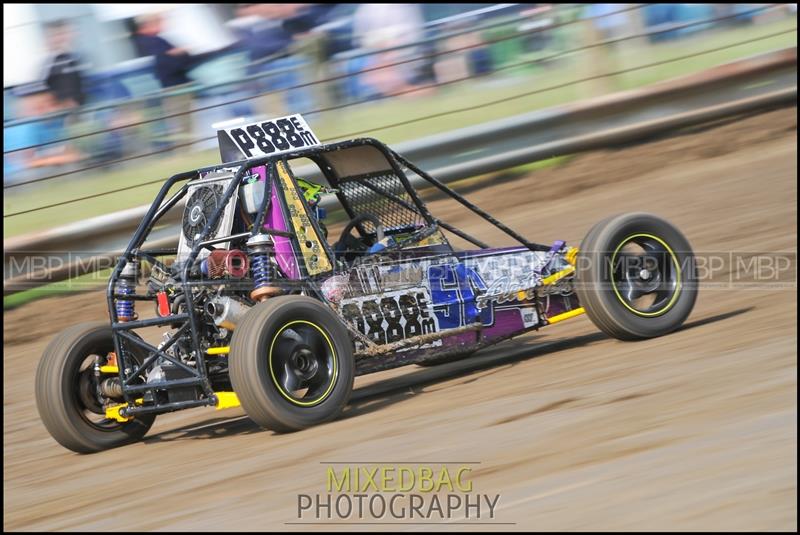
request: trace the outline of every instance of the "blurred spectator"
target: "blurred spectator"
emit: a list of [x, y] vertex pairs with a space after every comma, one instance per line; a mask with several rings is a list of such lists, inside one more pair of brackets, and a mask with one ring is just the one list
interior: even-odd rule
[[[21, 180], [32, 175], [31, 170], [44, 167], [59, 167], [77, 162], [83, 159], [83, 155], [68, 144], [62, 143], [38, 147], [36, 145], [53, 142], [61, 136], [64, 129], [64, 116], [29, 122], [4, 128], [4, 151], [19, 151], [4, 156], [4, 183]], [[43, 83], [34, 83], [18, 88], [16, 92], [20, 118], [30, 118], [43, 116], [62, 111], [65, 107]]]
[[[525, 50], [535, 52], [541, 51], [551, 46], [556, 33], [551, 29], [552, 25], [556, 23], [557, 11], [552, 4], [532, 4], [530, 8], [521, 11], [520, 16], [524, 21], [517, 27], [518, 31], [524, 34], [523, 39]], [[621, 5], [618, 9], [622, 9]]]
[[616, 4], [589, 4], [586, 10], [586, 16], [593, 19], [594, 26], [599, 35], [602, 40], [612, 40], [621, 36], [629, 24], [629, 17], [627, 12], [620, 12], [624, 9], [624, 5]]
[[50, 54], [45, 63], [44, 80], [46, 85], [60, 103], [69, 107], [80, 106], [85, 103], [85, 97], [83, 77], [82, 71], [86, 71], [86, 66], [82, 64], [80, 56], [73, 51], [74, 30], [67, 21], [61, 20], [46, 24], [47, 44]]
[[295, 88], [285, 92], [286, 111], [294, 113], [311, 111], [313, 103], [308, 89], [295, 87], [303, 82], [302, 69], [305, 62], [294, 54], [295, 36], [296, 32], [305, 30], [314, 19], [307, 11], [310, 6], [299, 4], [239, 4], [236, 11], [237, 17], [228, 23], [239, 37], [240, 42], [247, 51], [251, 63], [248, 67], [248, 75], [264, 74], [273, 71], [279, 71], [275, 74], [258, 78], [254, 84], [255, 91], [260, 93]]
[[297, 12], [299, 6], [290, 4], [240, 4], [236, 11], [237, 18], [231, 21], [231, 25], [238, 31], [242, 43], [248, 52], [250, 61], [254, 63], [272, 56], [278, 56], [288, 51], [293, 39], [292, 33], [284, 27], [284, 20]]
[[340, 4], [332, 3], [319, 3], [317, 4], [306, 4], [289, 18], [285, 20], [284, 27], [295, 35], [303, 34], [309, 32], [325, 23]]
[[[140, 56], [152, 56], [154, 60], [154, 74], [164, 89], [190, 83], [189, 71], [207, 59], [210, 54], [192, 55], [186, 49], [175, 46], [161, 36], [164, 27], [162, 14], [155, 13], [137, 17], [132, 23], [133, 40]], [[162, 102], [164, 115], [178, 115], [167, 121], [166, 138], [156, 140], [157, 144], [165, 143], [170, 144], [182, 141], [191, 136], [191, 119], [188, 113], [191, 108], [192, 95], [179, 93], [163, 97]]]
[[375, 53], [371, 58], [370, 67], [383, 67], [364, 74], [365, 80], [382, 95], [398, 93], [410, 88], [416, 76], [415, 70], [416, 66], [412, 63], [406, 63], [389, 67], [384, 66], [403, 61], [415, 55], [416, 51], [414, 46], [408, 46], [419, 42], [423, 37], [424, 20], [420, 6], [416, 4], [361, 4], [356, 11], [354, 17], [354, 31], [359, 47], [372, 52], [394, 47], [405, 47], [401, 49]]
[[[436, 82], [445, 83], [474, 75], [482, 75], [491, 72], [491, 61], [488, 48], [479, 32], [469, 32], [442, 39], [439, 44], [442, 54], [436, 57], [434, 69], [436, 74]], [[444, 33], [457, 33], [467, 27], [467, 22], [445, 24], [440, 31]]]
[[163, 22], [160, 14], [150, 14], [135, 18], [133, 29], [133, 40], [140, 56], [153, 56], [155, 63], [155, 75], [164, 88], [189, 83], [188, 73], [196, 62], [187, 50], [175, 46], [161, 36], [163, 29]]

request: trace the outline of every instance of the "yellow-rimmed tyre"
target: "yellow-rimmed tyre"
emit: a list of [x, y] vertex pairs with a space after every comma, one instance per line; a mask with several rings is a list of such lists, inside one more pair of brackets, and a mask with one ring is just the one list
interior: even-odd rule
[[[93, 322], [73, 326], [55, 336], [46, 348], [37, 368], [35, 383], [35, 396], [37, 408], [43, 423], [53, 438], [64, 447], [79, 453], [94, 453], [140, 440], [151, 427], [155, 419], [153, 414], [141, 415], [122, 424], [105, 416], [105, 405], [109, 403], [121, 403], [122, 399], [110, 400], [102, 395], [94, 371], [94, 364], [97, 357], [105, 357], [114, 350], [111, 325], [107, 322]], [[128, 346], [126, 353], [138, 363], [142, 363], [146, 356], [139, 348]]]
[[623, 340], [651, 338], [669, 333], [680, 327], [693, 309], [697, 294], [696, 270], [693, 252], [687, 239], [670, 223], [654, 215], [643, 213], [631, 213], [611, 217], [600, 222], [591, 229], [581, 244], [576, 266], [575, 291], [588, 316], [598, 328], [610, 336]]
[[345, 406], [352, 392], [355, 368], [352, 343], [346, 329], [333, 311], [315, 299], [303, 296], [281, 296], [272, 298], [253, 307], [233, 333], [229, 358], [229, 370], [231, 382], [243, 408], [250, 418], [260, 425], [278, 432], [288, 432], [303, 429], [335, 418]]

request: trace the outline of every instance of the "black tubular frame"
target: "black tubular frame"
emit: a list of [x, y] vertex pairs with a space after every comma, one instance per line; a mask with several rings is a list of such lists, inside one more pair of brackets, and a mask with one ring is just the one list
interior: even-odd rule
[[[531, 242], [483, 210], [471, 203], [462, 196], [441, 182], [422, 170], [402, 156], [392, 150], [392, 155], [400, 162], [429, 183], [476, 214], [532, 251], [548, 251], [551, 247]], [[468, 235], [459, 235], [463, 238], [472, 241]]]
[[[380, 151], [408, 193], [415, 209], [430, 226], [439, 226], [484, 249], [489, 246], [465, 232], [432, 216], [403, 171], [404, 166], [532, 251], [547, 251], [548, 247], [532, 243], [414, 165], [379, 141], [372, 138], [360, 138], [351, 140], [305, 148], [280, 154], [214, 165], [174, 175], [166, 180], [118, 261], [109, 279], [106, 295], [123, 396], [128, 405], [122, 411], [123, 416], [171, 411], [189, 407], [215, 404], [216, 400], [207, 371], [205, 355], [200, 339], [201, 313], [194, 307], [192, 289], [201, 284], [190, 279], [190, 273], [201, 250], [214, 244], [247, 237], [248, 232], [209, 239], [210, 233], [222, 216], [232, 197], [252, 168], [266, 165], [265, 193], [249, 235], [270, 234], [289, 238], [295, 251], [300, 251], [298, 240], [294, 233], [262, 228], [262, 224], [274, 193], [284, 214], [288, 214], [287, 203], [281, 187], [275, 187], [278, 163], [282, 164], [293, 184], [298, 187], [288, 161], [307, 157], [320, 168], [331, 186], [337, 187], [341, 177], [325, 162], [324, 153], [362, 146], [371, 146]], [[120, 322], [116, 312], [115, 299], [152, 300], [150, 296], [118, 294], [116, 290], [126, 264], [142, 258], [155, 262], [157, 253], [173, 254], [174, 250], [150, 251], [140, 249], [158, 220], [181, 200], [187, 193], [192, 181], [206, 173], [235, 169], [234, 176], [182, 265], [178, 282], [184, 298], [187, 312], [149, 319]], [[142, 391], [165, 390], [198, 386], [204, 395], [195, 400], [158, 404], [157, 396], [153, 396], [154, 405], [137, 404], [136, 399]], [[160, 358], [167, 360], [185, 372], [187, 377], [137, 385], [143, 372]], [[131, 332], [135, 329], [161, 325], [177, 328], [159, 347], [153, 346]], [[189, 330], [196, 367], [190, 366], [165, 352]], [[298, 261], [303, 288], [323, 300], [317, 281], [322, 275], [310, 278], [304, 262]], [[140, 363], [133, 362], [130, 355], [122, 349], [133, 346], [146, 350], [149, 355]], [[339, 192], [337, 196], [346, 212], [353, 218], [353, 210], [347, 198]], [[165, 196], [177, 184], [186, 181], [166, 202]], [[318, 236], [324, 236], [317, 222], [312, 216], [311, 222]], [[322, 240], [326, 254], [333, 255], [326, 241]], [[307, 212], [309, 208], [301, 194], [300, 198]], [[330, 255], [331, 266], [336, 269], [335, 259]], [[375, 191], [394, 198], [391, 192]], [[407, 201], [400, 203], [409, 208]], [[226, 284], [224, 279], [216, 284]]]

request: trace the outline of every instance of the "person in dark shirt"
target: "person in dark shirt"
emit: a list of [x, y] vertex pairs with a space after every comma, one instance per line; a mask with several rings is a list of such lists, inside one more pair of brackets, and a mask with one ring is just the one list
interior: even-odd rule
[[67, 107], [74, 107], [83, 105], [86, 99], [84, 89], [83, 76], [82, 72], [85, 68], [78, 54], [71, 50], [74, 33], [69, 23], [65, 21], [56, 21], [46, 25], [48, 47], [51, 54], [45, 65], [44, 82], [46, 86], [60, 103]]
[[161, 17], [157, 15], [149, 15], [135, 19], [135, 32], [133, 39], [140, 56], [153, 56], [155, 60], [155, 75], [163, 87], [170, 87], [190, 82], [187, 72], [195, 66], [197, 62], [185, 49], [177, 47], [158, 35], [162, 32], [163, 25]]
[[[264, 76], [254, 80], [254, 91], [261, 93], [276, 91], [282, 91], [287, 102], [285, 112], [298, 113], [306, 112], [314, 109], [313, 96], [307, 87], [298, 87], [304, 82], [308, 61], [295, 47], [296, 34], [304, 25], [297, 23], [291, 24], [300, 16], [305, 16], [308, 6], [304, 4], [239, 4], [236, 10], [237, 17], [228, 23], [237, 36], [241, 45], [249, 54], [250, 64], [247, 71], [248, 76], [275, 72], [270, 76]], [[306, 26], [313, 23], [306, 21]]]

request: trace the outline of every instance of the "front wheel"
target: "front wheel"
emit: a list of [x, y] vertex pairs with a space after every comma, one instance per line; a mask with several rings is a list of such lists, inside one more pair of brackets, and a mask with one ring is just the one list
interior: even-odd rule
[[259, 425], [280, 432], [297, 431], [335, 418], [345, 406], [352, 392], [355, 368], [352, 343], [346, 329], [339, 318], [327, 307], [318, 301], [304, 296], [279, 296], [260, 303], [252, 308], [234, 332], [229, 359], [229, 371], [232, 385], [246, 414]]
[[581, 244], [578, 256], [575, 283], [575, 291], [587, 315], [600, 330], [613, 337], [623, 340], [646, 339], [666, 334], [680, 327], [693, 309], [697, 294], [696, 272], [693, 252], [687, 239], [670, 223], [653, 215], [642, 213], [632, 213], [611, 217], [595, 225], [589, 232]]
[[[141, 415], [122, 424], [105, 416], [105, 404], [117, 402], [103, 397], [98, 392], [97, 379], [94, 374], [94, 364], [97, 357], [104, 358], [114, 350], [111, 326], [107, 323], [85, 323], [70, 328], [57, 335], [46, 348], [36, 372], [35, 389], [36, 404], [42, 421], [53, 438], [64, 447], [79, 453], [92, 453], [115, 447], [142, 439], [152, 425], [156, 415]], [[141, 352], [128, 351], [137, 361], [141, 362]]]

